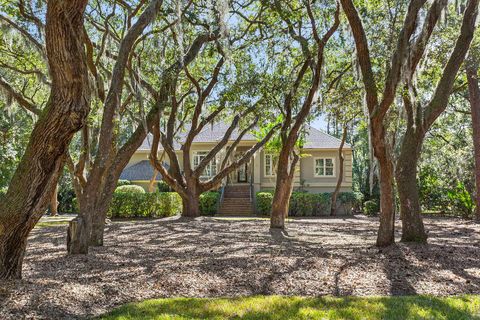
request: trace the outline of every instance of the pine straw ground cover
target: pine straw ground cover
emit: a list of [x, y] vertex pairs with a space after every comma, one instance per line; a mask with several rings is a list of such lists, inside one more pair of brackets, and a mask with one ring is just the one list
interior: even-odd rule
[[381, 250], [372, 246], [375, 240], [377, 219], [361, 217], [326, 219], [301, 219], [289, 221], [287, 233], [270, 232], [268, 220], [224, 220], [203, 217], [194, 221], [172, 218], [153, 220], [116, 222], [108, 226], [104, 248], [93, 248], [88, 256], [66, 256], [65, 251], [66, 225], [47, 226], [34, 229], [30, 237], [24, 265], [24, 280], [0, 283], [0, 319], [37, 318], [41, 319], [84, 318], [101, 315], [125, 303], [153, 298], [180, 297], [240, 297], [256, 295], [319, 296], [328, 295], [338, 296], [399, 295], [424, 294], [438, 296], [466, 294], [480, 294], [480, 226], [471, 222], [452, 219], [425, 219], [430, 235], [429, 245], [400, 244]]

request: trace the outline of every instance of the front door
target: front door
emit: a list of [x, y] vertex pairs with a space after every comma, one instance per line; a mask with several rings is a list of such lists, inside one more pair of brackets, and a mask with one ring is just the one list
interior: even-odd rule
[[243, 183], [247, 182], [247, 164], [245, 163], [244, 165], [240, 166], [237, 172], [237, 182], [239, 183]]

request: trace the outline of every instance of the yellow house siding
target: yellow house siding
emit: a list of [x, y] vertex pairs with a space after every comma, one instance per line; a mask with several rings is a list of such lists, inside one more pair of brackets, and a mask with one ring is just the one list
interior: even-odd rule
[[[300, 187], [310, 192], [332, 192], [336, 185], [338, 177], [340, 161], [338, 155], [338, 150], [307, 150], [303, 150], [305, 155], [300, 160], [295, 173], [294, 188], [297, 189]], [[259, 150], [250, 162], [251, 170], [253, 174], [255, 191], [264, 190], [271, 190], [275, 188], [276, 176], [270, 177], [265, 176], [265, 150]], [[315, 177], [314, 172], [314, 158], [335, 158], [335, 177]], [[352, 150], [347, 148], [344, 152], [345, 159], [344, 164], [344, 176], [341, 191], [350, 191], [352, 187]], [[210, 151], [217, 143], [194, 143], [191, 148], [191, 160], [194, 152], [199, 151]], [[137, 151], [129, 161], [129, 165], [148, 159], [149, 152], [141, 151]], [[177, 157], [182, 171], [183, 169], [183, 153], [177, 150]], [[148, 187], [148, 182], [142, 181], [134, 182], [147, 189]], [[224, 149], [219, 153], [218, 164], [223, 159]], [[163, 161], [170, 163], [168, 156], [165, 156]], [[238, 148], [241, 149], [248, 149], [246, 145], [245, 148]]]
[[[301, 178], [304, 186], [307, 190], [312, 188], [329, 189], [325, 192], [333, 191], [338, 180], [338, 176], [340, 169], [340, 161], [337, 150], [305, 150], [305, 156], [301, 160]], [[316, 177], [314, 174], [314, 158], [333, 158], [335, 165], [333, 177]], [[345, 150], [344, 154], [345, 158], [344, 165], [344, 173], [342, 187], [344, 190], [351, 189], [352, 185], [352, 154], [351, 150]]]

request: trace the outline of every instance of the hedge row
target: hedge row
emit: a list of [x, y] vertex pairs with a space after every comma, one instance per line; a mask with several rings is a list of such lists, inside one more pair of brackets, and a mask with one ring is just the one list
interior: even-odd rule
[[116, 192], [113, 196], [109, 211], [109, 216], [113, 218], [151, 217], [166, 217], [175, 215], [181, 213], [182, 209], [182, 201], [180, 197], [177, 193], [170, 192], [166, 193], [145, 193], [123, 192]]
[[[290, 199], [289, 210], [289, 216], [316, 216], [327, 215], [330, 213], [332, 193], [319, 193], [293, 192]], [[341, 192], [337, 199], [337, 208], [344, 212], [349, 212], [352, 208], [361, 206], [362, 194], [355, 192]], [[273, 192], [258, 192], [256, 195], [256, 205], [257, 213], [265, 215], [270, 214], [273, 198]]]
[[[138, 193], [130, 192], [116, 192], [113, 196], [109, 211], [109, 217], [116, 218], [151, 217], [166, 217], [176, 215], [182, 213], [182, 198], [175, 192]], [[209, 215], [213, 214], [217, 211], [218, 202], [220, 197], [218, 192], [206, 192], [200, 196], [200, 209], [202, 214]]]

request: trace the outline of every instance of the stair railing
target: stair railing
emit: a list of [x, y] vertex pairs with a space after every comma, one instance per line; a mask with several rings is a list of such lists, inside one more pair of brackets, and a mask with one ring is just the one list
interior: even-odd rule
[[250, 203], [254, 202], [253, 201], [253, 196], [254, 198], [253, 191], [253, 184], [251, 180], [249, 186]]
[[220, 198], [217, 204], [217, 213], [218, 213], [223, 202], [224, 198], [225, 189], [227, 185], [227, 180], [226, 176], [222, 181], [220, 189]]

